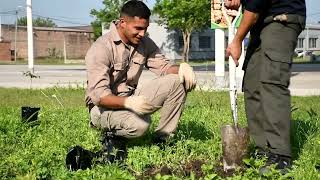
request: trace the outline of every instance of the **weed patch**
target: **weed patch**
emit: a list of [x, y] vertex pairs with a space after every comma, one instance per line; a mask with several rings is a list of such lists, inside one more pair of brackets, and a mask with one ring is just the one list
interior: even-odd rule
[[[0, 88], [0, 151], [0, 179], [261, 179], [258, 172], [259, 167], [263, 166], [263, 162], [251, 158], [244, 161], [245, 166], [231, 172], [224, 172], [221, 160], [222, 153], [221, 144], [221, 133], [220, 129], [223, 125], [232, 124], [228, 92], [212, 92], [196, 91], [189, 94], [176, 134], [171, 143], [162, 147], [152, 144], [152, 136], [160, 117], [159, 113], [153, 114], [151, 127], [144, 137], [130, 141], [128, 148], [128, 157], [123, 164], [104, 164], [96, 163], [89, 169], [74, 171], [69, 171], [66, 167], [65, 162], [66, 154], [70, 148], [78, 145], [90, 151], [97, 152], [102, 148], [100, 132], [89, 127], [89, 120], [88, 111], [84, 104], [84, 89], [71, 89], [55, 88], [39, 90], [5, 89]], [[290, 173], [284, 176], [276, 172], [272, 172], [266, 179], [320, 179], [320, 107], [320, 96], [312, 97], [292, 97], [292, 103], [294, 107], [292, 113], [292, 145], [294, 165]], [[35, 106], [41, 108], [38, 115], [37, 125], [31, 125], [21, 121], [21, 106]], [[239, 122], [241, 126], [246, 126], [246, 122], [244, 110], [243, 97], [239, 96]]]

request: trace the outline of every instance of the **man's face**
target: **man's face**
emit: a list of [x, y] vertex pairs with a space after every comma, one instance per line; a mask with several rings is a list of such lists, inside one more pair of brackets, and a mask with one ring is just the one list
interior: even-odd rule
[[135, 45], [139, 44], [141, 40], [145, 35], [146, 32], [149, 25], [149, 19], [140, 18], [135, 16], [136, 17], [126, 17], [128, 16], [121, 18], [120, 21], [121, 30], [124, 36], [126, 43], [130, 43], [134, 45]]

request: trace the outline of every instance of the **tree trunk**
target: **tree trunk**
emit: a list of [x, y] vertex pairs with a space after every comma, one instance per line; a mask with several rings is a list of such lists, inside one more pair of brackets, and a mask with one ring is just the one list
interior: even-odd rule
[[190, 39], [191, 31], [185, 30], [183, 32], [183, 39], [184, 43], [182, 57], [183, 55], [182, 59], [183, 57], [182, 61], [184, 62], [188, 62], [189, 60], [189, 55], [190, 43]]

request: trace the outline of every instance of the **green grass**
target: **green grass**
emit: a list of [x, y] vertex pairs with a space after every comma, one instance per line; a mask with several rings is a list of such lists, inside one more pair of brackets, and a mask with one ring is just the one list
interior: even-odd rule
[[[215, 61], [211, 59], [199, 59], [195, 60], [191, 59], [188, 63], [193, 66], [197, 66], [210, 65], [214, 65], [215, 63]], [[182, 60], [175, 60], [175, 63], [178, 64], [182, 63]]]
[[[84, 64], [81, 60], [77, 63], [74, 59], [73, 61], [75, 62], [71, 63], [64, 63], [64, 59], [54, 58], [38, 58], [34, 60], [34, 64], [37, 65], [65, 65], [72, 64], [70, 65], [80, 64]], [[0, 65], [24, 65], [28, 64], [28, 60], [26, 59], [17, 59], [17, 61], [0, 61]]]
[[293, 63], [296, 64], [320, 64], [320, 61], [312, 61], [311, 62], [310, 57], [306, 57], [305, 59], [302, 57], [298, 57], [300, 58], [296, 57], [293, 59]]
[[[97, 151], [101, 148], [100, 139], [100, 133], [88, 127], [88, 114], [84, 104], [84, 89], [65, 89], [57, 88], [38, 90], [4, 89], [0, 88], [0, 173], [1, 179], [126, 179], [145, 178], [145, 172], [152, 167], [159, 168], [168, 167], [174, 175], [156, 175], [154, 179], [199, 179], [195, 170], [184, 174], [187, 164], [198, 160], [205, 162], [200, 168], [203, 172], [200, 176], [204, 179], [226, 179], [218, 173], [219, 162], [221, 155], [220, 127], [225, 124], [231, 124], [228, 92], [208, 92], [198, 91], [190, 93], [187, 99], [184, 111], [180, 121], [176, 135], [173, 140], [176, 146], [166, 146], [165, 150], [161, 150], [158, 146], [151, 144], [151, 135], [159, 119], [159, 113], [154, 114], [152, 125], [149, 131], [144, 137], [130, 142], [127, 159], [125, 165], [113, 164], [95, 164], [91, 170], [80, 170], [76, 172], [69, 172], [65, 167], [65, 157], [68, 149], [75, 145], [80, 145], [89, 150]], [[282, 176], [276, 172], [271, 173], [267, 179], [284, 179], [288, 178], [299, 179], [320, 179], [320, 136], [319, 132], [320, 124], [320, 97], [313, 97], [292, 97], [292, 103], [294, 107], [292, 116], [293, 120], [292, 137], [293, 155], [295, 160], [293, 169], [287, 176]], [[230, 179], [262, 179], [258, 174], [258, 169], [263, 163], [249, 158], [246, 162], [248, 166], [245, 171], [237, 171]], [[20, 106], [40, 106], [39, 125], [33, 126], [21, 122], [21, 113]], [[243, 97], [239, 96], [239, 120], [242, 126], [246, 125], [244, 113]]]

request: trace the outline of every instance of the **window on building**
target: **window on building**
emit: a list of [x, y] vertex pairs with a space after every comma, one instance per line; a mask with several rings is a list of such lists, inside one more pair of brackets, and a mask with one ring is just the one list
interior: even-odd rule
[[316, 48], [316, 46], [317, 38], [309, 38], [309, 48]]
[[211, 48], [211, 37], [209, 36], [199, 36], [199, 48], [203, 49], [206, 48]]
[[297, 44], [297, 48], [304, 48], [304, 38], [298, 38]]

